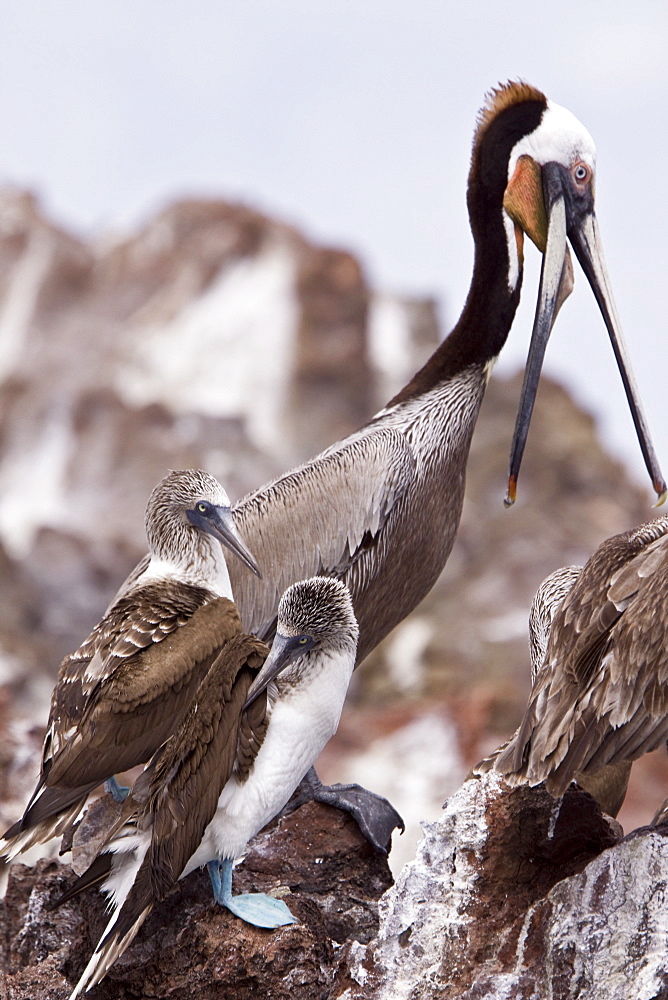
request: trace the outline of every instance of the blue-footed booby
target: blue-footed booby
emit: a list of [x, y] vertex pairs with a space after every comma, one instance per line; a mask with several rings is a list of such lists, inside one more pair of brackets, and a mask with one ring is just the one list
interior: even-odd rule
[[120, 818], [93, 864], [57, 902], [63, 902], [104, 878], [103, 890], [110, 898], [111, 916], [94, 953], [69, 1000], [95, 985], [129, 945], [154, 904], [165, 897], [179, 879], [207, 863], [216, 901], [252, 925], [275, 928], [295, 921], [284, 901], [259, 894], [231, 895], [232, 863], [243, 851], [248, 841], [279, 812], [336, 729], [355, 660], [358, 630], [348, 589], [332, 578], [318, 577], [292, 585], [280, 600], [276, 635], [269, 655], [258, 673], [266, 647], [252, 636], [238, 635], [222, 650], [199, 687], [191, 707], [178, 731], [164, 744], [135, 783], [124, 804]]
[[172, 471], [153, 489], [146, 508], [146, 529], [150, 555], [143, 572], [112, 606], [82, 645], [62, 662], [53, 694], [38, 784], [21, 819], [8, 830], [0, 842], [0, 857], [5, 863], [29, 847], [64, 832], [75, 819], [90, 792], [101, 782], [148, 760], [181, 721], [197, 687], [223, 644], [242, 629], [232, 599], [231, 585], [222, 545], [234, 553], [247, 568], [259, 575], [258, 567], [235, 525], [227, 493], [212, 476], [200, 470]]
[[[269, 640], [272, 634], [279, 597], [292, 582], [320, 573], [342, 579], [350, 589], [360, 630], [358, 663], [429, 593], [447, 561], [459, 525], [471, 439], [491, 369], [509, 334], [520, 296], [525, 234], [544, 254], [536, 319], [512, 451], [508, 499], [512, 501], [545, 346], [559, 308], [572, 288], [571, 245], [587, 276], [612, 340], [645, 460], [657, 493], [663, 497], [666, 487], [653, 451], [627, 359], [602, 252], [594, 209], [595, 145], [589, 133], [571, 112], [547, 99], [540, 89], [514, 81], [491, 91], [481, 111], [474, 136], [467, 199], [475, 252], [470, 292], [456, 326], [416, 375], [368, 424], [308, 462], [243, 498], [234, 508], [239, 527], [267, 574], [261, 582], [230, 566], [234, 595], [245, 629]], [[399, 817], [383, 799], [362, 800], [362, 790], [349, 789], [336, 795], [321, 787], [314, 796], [352, 811], [372, 843], [383, 850]]]
[[605, 540], [587, 562], [554, 614], [543, 662], [536, 676], [525, 715], [517, 732], [492, 764], [511, 784], [543, 782], [554, 797], [562, 796], [573, 779], [602, 802], [603, 794], [613, 807], [604, 810], [614, 814], [623, 801], [631, 762], [660, 745], [668, 737], [668, 602], [665, 597], [668, 577], [668, 515]]

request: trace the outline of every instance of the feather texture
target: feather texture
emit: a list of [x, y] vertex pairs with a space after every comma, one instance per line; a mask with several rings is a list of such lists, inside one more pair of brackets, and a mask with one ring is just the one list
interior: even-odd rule
[[[223, 644], [240, 632], [240, 620], [232, 601], [218, 527], [227, 496], [216, 480], [197, 469], [171, 473], [153, 490], [146, 511], [146, 528], [151, 547], [150, 557], [134, 584], [112, 606], [80, 647], [62, 662], [53, 694], [38, 783], [21, 820], [7, 831], [0, 843], [0, 855], [9, 860], [28, 847], [65, 831], [77, 815], [91, 790], [113, 775], [145, 762], [180, 724], [196, 690]], [[216, 534], [210, 535], [204, 519], [204, 529], [191, 521], [198, 508], [204, 509]], [[229, 591], [221, 597], [220, 587]]]
[[591, 557], [554, 617], [543, 668], [537, 675], [526, 713], [517, 734], [497, 759], [494, 767], [511, 779], [536, 784], [544, 781], [553, 795], [561, 795], [576, 776], [598, 773], [604, 766], [624, 764], [659, 746], [668, 737], [668, 658], [665, 653], [668, 630], [666, 583], [668, 576], [668, 517], [663, 517], [606, 540]]

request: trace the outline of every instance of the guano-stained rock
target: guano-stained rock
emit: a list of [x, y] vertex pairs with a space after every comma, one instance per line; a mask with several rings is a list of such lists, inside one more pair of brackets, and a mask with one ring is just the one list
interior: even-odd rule
[[657, 1000], [668, 996], [668, 912], [666, 908], [666, 881], [668, 870], [668, 828], [642, 829], [620, 841], [618, 824], [603, 816], [594, 800], [581, 790], [569, 789], [560, 806], [542, 788], [508, 788], [497, 775], [469, 780], [449, 799], [439, 822], [427, 824], [415, 861], [405, 867], [396, 884], [381, 901], [379, 936], [369, 947], [348, 946], [349, 976], [340, 994], [346, 1000], [579, 1000]]

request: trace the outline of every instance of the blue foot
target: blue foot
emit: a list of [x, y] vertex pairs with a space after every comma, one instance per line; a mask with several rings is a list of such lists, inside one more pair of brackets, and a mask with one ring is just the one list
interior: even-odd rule
[[111, 795], [115, 802], [122, 803], [126, 798], [130, 789], [124, 786], [120, 786], [114, 776], [111, 777], [104, 782], [105, 791]]
[[212, 861], [206, 865], [212, 884], [215, 901], [249, 924], [264, 928], [275, 928], [298, 922], [282, 900], [263, 894], [258, 893], [233, 896], [231, 891], [232, 877], [232, 862], [228, 860], [222, 862]]

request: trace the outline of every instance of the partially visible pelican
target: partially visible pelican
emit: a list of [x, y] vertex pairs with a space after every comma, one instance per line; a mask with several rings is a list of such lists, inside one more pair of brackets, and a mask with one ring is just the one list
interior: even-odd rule
[[164, 898], [178, 880], [206, 863], [214, 886], [214, 899], [248, 922], [260, 927], [275, 927], [295, 922], [285, 902], [262, 894], [232, 895], [232, 864], [249, 842], [281, 809], [337, 727], [355, 660], [357, 628], [349, 593], [340, 581], [320, 577], [294, 584], [280, 600], [276, 635], [269, 655], [260, 671], [265, 646], [252, 636], [238, 635], [223, 649], [200, 686], [183, 724], [159, 751], [132, 788], [118, 822], [93, 864], [57, 902], [63, 902], [99, 880], [110, 897], [110, 920], [70, 1000], [95, 985], [130, 944], [155, 902]]
[[516, 734], [492, 765], [512, 783], [544, 784], [554, 797], [562, 796], [573, 779], [601, 800], [589, 781], [600, 782], [609, 773], [607, 794], [612, 801], [623, 801], [631, 762], [662, 744], [668, 735], [668, 515], [605, 540], [587, 562], [554, 615], [542, 666], [536, 676], [525, 716]]
[[0, 860], [7, 862], [26, 849], [63, 833], [75, 819], [90, 792], [100, 783], [147, 760], [172, 733], [182, 719], [197, 687], [224, 643], [242, 628], [233, 601], [223, 545], [257, 575], [258, 567], [235, 526], [228, 495], [215, 478], [198, 469], [171, 472], [153, 489], [146, 508], [146, 529], [150, 552], [142, 572], [110, 609], [79, 648], [63, 660], [52, 697], [39, 780], [22, 818], [0, 838]]
[[[422, 368], [367, 425], [308, 462], [243, 498], [233, 509], [240, 529], [263, 568], [263, 580], [253, 580], [236, 566], [230, 566], [234, 595], [246, 629], [268, 639], [272, 634], [280, 595], [293, 582], [319, 573], [342, 579], [350, 589], [360, 630], [358, 663], [428, 594], [446, 563], [459, 525], [471, 439], [491, 369], [508, 336], [520, 297], [525, 233], [544, 254], [536, 318], [511, 457], [508, 501], [512, 501], [544, 352], [558, 309], [572, 289], [571, 245], [586, 274], [610, 334], [645, 459], [656, 492], [662, 498], [667, 488], [655, 457], [630, 370], [604, 261], [594, 209], [595, 145], [588, 132], [572, 113], [548, 100], [542, 92], [525, 83], [511, 82], [492, 91], [481, 111], [474, 136], [467, 200], [475, 248], [474, 269], [467, 299], [457, 325]], [[400, 818], [383, 799], [367, 797], [359, 788], [327, 790], [312, 772], [310, 795], [351, 811], [372, 843], [384, 850]]]
[[[537, 689], [542, 669], [548, 669], [544, 664], [552, 625], [565, 598], [581, 574], [582, 566], [566, 566], [553, 572], [541, 583], [532, 602], [529, 618], [529, 639], [532, 689]], [[574, 774], [574, 780], [598, 801], [602, 811], [611, 816], [616, 817], [624, 801], [631, 769], [631, 762], [624, 761], [617, 764], [605, 766], [594, 773]], [[495, 768], [496, 762], [513, 740], [517, 739], [519, 729], [511, 740], [505, 743], [489, 757], [472, 769], [472, 774], [479, 775]]]

